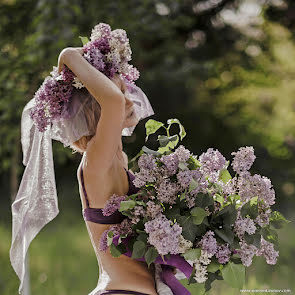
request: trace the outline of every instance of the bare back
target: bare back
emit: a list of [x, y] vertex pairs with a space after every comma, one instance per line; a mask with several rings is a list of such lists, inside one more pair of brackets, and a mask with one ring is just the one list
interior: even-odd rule
[[[147, 263], [134, 260], [124, 255], [116, 258], [111, 255], [109, 250], [103, 252], [99, 250], [99, 240], [102, 233], [111, 226], [108, 224], [100, 224], [89, 221], [85, 221], [88, 232], [94, 249], [96, 254], [100, 272], [97, 290], [110, 289], [127, 289], [137, 291], [153, 295], [158, 295], [155, 288], [154, 269], [152, 268], [148, 269]], [[113, 163], [108, 171], [101, 169], [94, 169], [87, 161], [87, 152], [85, 152], [78, 168], [77, 174], [79, 185], [79, 191], [83, 210], [86, 206], [86, 202], [83, 194], [83, 190], [81, 184], [80, 173], [81, 165], [83, 165], [84, 181], [90, 207], [97, 208], [103, 208], [105, 204], [112, 194], [122, 195], [127, 194], [129, 187], [128, 176], [124, 168], [128, 169], [128, 161], [127, 156], [123, 151], [122, 160], [115, 157]]]

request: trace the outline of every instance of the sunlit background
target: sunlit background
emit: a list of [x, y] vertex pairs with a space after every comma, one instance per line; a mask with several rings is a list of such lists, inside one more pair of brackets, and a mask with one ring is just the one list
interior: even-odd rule
[[[31, 99], [43, 80], [57, 63], [58, 56], [63, 48], [71, 46], [82, 46], [79, 36], [90, 36], [92, 27], [100, 22], [110, 23], [112, 29], [121, 28], [126, 30], [132, 50], [132, 62], [139, 70], [141, 75], [137, 83], [145, 92], [153, 106], [155, 113], [151, 118], [165, 123], [169, 118], [178, 118], [185, 127], [187, 135], [181, 143], [198, 155], [212, 147], [219, 150], [228, 160], [232, 159], [231, 152], [237, 151], [240, 146], [253, 146], [257, 157], [250, 171], [269, 177], [276, 192], [276, 204], [272, 206], [272, 210], [279, 210], [291, 223], [279, 232], [280, 252], [277, 265], [268, 265], [263, 257], [255, 257], [252, 265], [247, 269], [244, 289], [290, 289], [292, 294], [295, 290], [294, 274], [295, 270], [295, 213], [295, 156], [295, 3], [291, 0], [225, 0], [189, 1], [123, 0], [117, 1], [45, 0], [0, 0], [0, 135], [1, 179], [0, 234], [0, 295], [18, 294], [19, 281], [10, 264], [9, 251], [11, 240], [11, 204], [16, 194], [23, 170], [20, 140], [20, 118], [23, 107]], [[98, 277], [98, 266], [82, 216], [76, 173], [80, 158], [80, 154], [72, 154], [70, 149], [64, 149], [61, 143], [54, 142], [55, 168], [60, 214], [44, 228], [32, 243], [29, 250], [30, 290], [32, 295], [85, 295], [96, 287]], [[144, 144], [146, 119], [140, 122], [131, 137], [123, 137], [124, 149], [131, 160]], [[240, 294], [240, 291], [227, 286], [223, 281], [214, 281], [209, 294]], [[150, 148], [157, 147], [156, 136], [147, 144]]]

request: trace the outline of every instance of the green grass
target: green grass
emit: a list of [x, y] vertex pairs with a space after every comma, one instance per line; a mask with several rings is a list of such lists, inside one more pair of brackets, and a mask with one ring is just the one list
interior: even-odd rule
[[[97, 266], [97, 262], [83, 219], [78, 223], [66, 222], [62, 220], [58, 217], [46, 226], [43, 229], [32, 242], [29, 249], [29, 259], [31, 282], [31, 295], [39, 294], [46, 295], [66, 295], [71, 294], [76, 295], [87, 294], [95, 288], [97, 283], [99, 270]], [[0, 294], [7, 295], [18, 294], [19, 280], [11, 266], [9, 258], [9, 251], [11, 240], [11, 229], [0, 224], [0, 234], [1, 238], [0, 249]]]
[[[29, 249], [29, 260], [31, 276], [31, 295], [36, 295], [40, 294], [45, 295], [82, 295], [87, 294], [94, 289], [97, 283], [98, 275], [99, 271], [97, 265], [97, 261], [83, 219], [74, 219], [59, 215], [59, 216], [45, 227], [37, 236], [33, 241]], [[283, 229], [279, 231], [280, 249], [279, 258], [277, 264], [273, 266], [266, 263], [264, 257], [255, 257], [252, 265], [246, 269], [246, 282], [243, 289], [291, 289], [291, 293], [286, 294], [293, 294], [295, 287], [294, 275], [295, 271], [295, 230], [294, 226], [290, 224]], [[0, 295], [7, 295], [18, 294], [19, 281], [12, 268], [9, 259], [9, 251], [11, 240], [11, 227], [0, 223], [0, 235], [1, 239], [0, 248]], [[209, 292], [210, 295], [225, 295], [248, 294], [232, 288], [227, 285], [224, 281], [214, 281]], [[202, 286], [200, 285], [194, 290], [200, 290], [192, 293], [196, 295], [202, 294]], [[265, 295], [265, 292], [255, 292], [255, 294]]]

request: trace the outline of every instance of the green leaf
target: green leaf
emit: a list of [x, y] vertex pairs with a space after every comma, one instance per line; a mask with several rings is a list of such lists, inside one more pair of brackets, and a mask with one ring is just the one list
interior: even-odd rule
[[224, 200], [223, 196], [219, 195], [220, 194], [215, 194], [216, 198], [216, 201], [220, 203], [222, 206], [224, 202]]
[[178, 141], [177, 142], [171, 141], [169, 141], [167, 145], [163, 147], [159, 147], [157, 151], [162, 154], [165, 152], [169, 152], [170, 151], [176, 146]]
[[[258, 206], [256, 204], [252, 205], [251, 206], [251, 201], [251, 200], [242, 206], [241, 211], [241, 215], [243, 218], [247, 215], [248, 215], [253, 219], [255, 219], [258, 215]], [[252, 203], [255, 203], [255, 199], [253, 202]]]
[[230, 262], [229, 262], [222, 268], [221, 272], [224, 279], [231, 287], [235, 288], [242, 289], [243, 286], [245, 282], [245, 266], [241, 264], [237, 264]]
[[186, 170], [187, 168], [187, 167], [184, 162], [179, 162], [178, 167], [182, 170]]
[[196, 198], [195, 201], [195, 203], [198, 207], [205, 208], [208, 206], [212, 205], [214, 202], [214, 201], [213, 197], [207, 194], [205, 194], [199, 193]]
[[150, 135], [156, 132], [160, 127], [164, 126], [165, 125], [161, 122], [151, 119], [150, 119], [145, 123], [146, 133], [146, 137], [145, 141], [147, 141], [149, 136]]
[[247, 243], [248, 244], [252, 244], [258, 248], [260, 248], [261, 242], [261, 235], [257, 230], [254, 234], [250, 235], [246, 232], [244, 234], [244, 238]]
[[201, 164], [194, 156], [189, 156], [191, 157], [187, 160], [188, 166], [188, 168], [191, 170], [196, 170], [199, 166], [200, 168]]
[[169, 209], [166, 211], [164, 213], [167, 218], [171, 220], [177, 219], [180, 215], [180, 208], [175, 207], [171, 207], [173, 208]]
[[78, 37], [80, 38], [83, 45], [83, 46], [89, 42], [89, 41], [88, 37], [84, 37], [80, 36]]
[[216, 260], [218, 259], [214, 259], [214, 256], [213, 256], [210, 263], [207, 267], [207, 271], [210, 272], [216, 272], [220, 267], [220, 263]]
[[179, 281], [192, 295], [197, 294], [203, 295], [205, 290], [204, 288], [204, 284], [196, 283], [189, 283], [189, 279], [185, 278], [180, 280]]
[[[173, 123], [177, 123], [178, 124], [180, 129], [179, 134], [179, 135], [181, 139], [181, 140], [186, 136], [186, 132], [183, 126], [177, 118], [173, 118], [175, 119], [168, 119], [167, 122], [169, 125], [172, 125]], [[169, 128], [170, 126], [168, 126], [168, 127]]]
[[149, 247], [149, 248], [146, 252], [144, 256], [145, 258], [145, 260], [148, 265], [148, 268], [150, 264], [153, 263], [158, 256], [159, 254], [155, 247]]
[[148, 234], [146, 232], [142, 232], [138, 235], [137, 240], [140, 241], [141, 241], [145, 243], [146, 244], [147, 244]]
[[136, 241], [133, 246], [132, 257], [134, 259], [143, 257], [144, 253], [145, 255], [146, 244], [142, 241]]
[[128, 200], [126, 201], [122, 201], [120, 204], [119, 212], [120, 210], [120, 212], [128, 210], [134, 208], [136, 204], [136, 201], [132, 200]]
[[125, 245], [121, 244], [120, 244], [117, 246], [113, 244], [111, 244], [110, 247], [110, 252], [113, 257], [118, 257], [122, 255], [122, 254], [126, 252], [126, 248]]
[[268, 226], [266, 227], [261, 228], [261, 233], [264, 239], [276, 245], [278, 245], [278, 235], [275, 229], [272, 229]]
[[287, 224], [291, 222], [292, 221], [287, 220], [281, 213], [277, 211], [273, 211], [270, 216], [269, 221], [270, 219], [270, 223], [274, 228], [279, 229], [286, 225]]
[[136, 201], [137, 205], [147, 206], [145, 205], [147, 204], [143, 201]]
[[250, 204], [251, 206], [256, 205], [257, 205], [258, 197], [257, 196], [250, 199]]
[[148, 154], [151, 154], [156, 156], [160, 156], [162, 154], [157, 151], [155, 151], [146, 147], [147, 146], [143, 146], [142, 149], [142, 151]]
[[225, 227], [222, 229], [215, 229], [214, 232], [222, 239], [226, 242], [227, 242], [231, 245], [233, 243], [234, 239], [234, 235], [233, 231], [229, 228], [225, 228]]
[[202, 223], [205, 216], [207, 216], [207, 212], [202, 208], [198, 207], [194, 207], [190, 212], [193, 217], [193, 223], [197, 225], [201, 224]]
[[235, 206], [232, 204], [228, 204], [230, 205], [225, 206], [222, 210], [218, 212], [216, 216], [222, 216], [223, 218], [228, 214], [230, 214], [236, 211]]
[[187, 192], [190, 192], [198, 187], [198, 182], [193, 178], [192, 178], [189, 185], [189, 191]]
[[219, 180], [221, 180], [225, 183], [227, 183], [231, 178], [232, 180], [232, 178], [228, 170], [227, 169], [223, 169], [220, 171]]
[[178, 143], [179, 139], [178, 135], [168, 136], [170, 137], [163, 135], [159, 135], [157, 140], [159, 141], [161, 147], [165, 147], [169, 142], [173, 142], [174, 145], [175, 147]]
[[113, 240], [114, 233], [111, 231], [109, 231], [107, 235], [107, 245], [110, 246], [112, 244]]
[[181, 216], [177, 217], [177, 219], [178, 224], [182, 227], [182, 234], [184, 238], [191, 241], [192, 242], [194, 242], [196, 237], [198, 233], [198, 226], [193, 223], [193, 219], [192, 216]]
[[187, 260], [192, 260], [199, 259], [201, 254], [201, 250], [200, 248], [196, 248], [194, 249], [190, 249], [185, 252], [186, 253], [181, 254], [181, 256], [182, 256]]

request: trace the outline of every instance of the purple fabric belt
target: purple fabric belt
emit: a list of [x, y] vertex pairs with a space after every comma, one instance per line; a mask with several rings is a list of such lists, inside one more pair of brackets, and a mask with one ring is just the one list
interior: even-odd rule
[[[176, 267], [178, 269], [188, 278], [190, 277], [192, 272], [193, 268], [183, 257], [178, 254], [176, 255], [170, 254], [170, 258], [164, 261], [160, 255], [155, 259], [154, 263], [160, 264], [162, 269], [161, 278], [164, 283], [169, 286], [172, 291], [174, 295], [192, 295], [179, 281], [175, 276], [171, 267], [170, 266]], [[122, 239], [122, 243], [126, 246], [127, 252], [123, 254], [131, 258], [132, 252], [128, 247], [128, 243], [129, 237]], [[117, 246], [118, 244], [119, 234], [113, 238], [113, 243]], [[135, 260], [141, 261], [145, 261], [144, 256]]]
[[90, 221], [97, 223], [104, 224], [115, 224], [120, 223], [127, 217], [118, 211], [115, 211], [112, 215], [108, 216], [104, 216], [102, 213], [102, 208], [95, 208], [86, 207], [83, 211], [83, 216], [85, 220]]

